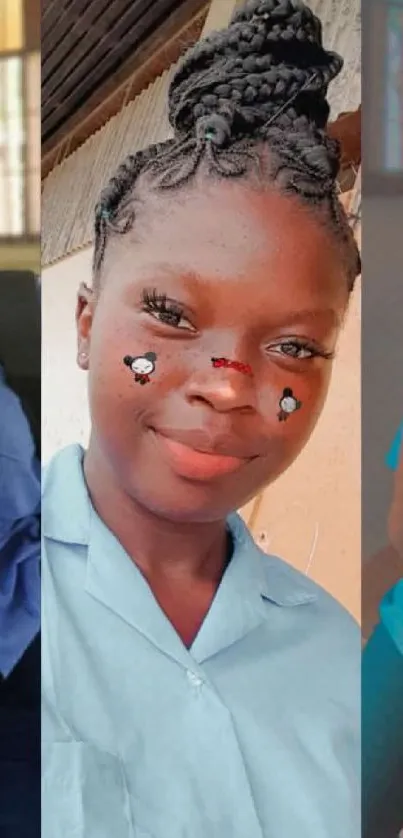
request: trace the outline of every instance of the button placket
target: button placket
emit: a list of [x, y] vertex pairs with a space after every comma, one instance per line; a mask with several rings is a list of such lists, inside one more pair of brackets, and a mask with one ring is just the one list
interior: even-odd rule
[[196, 673], [190, 670], [187, 670], [186, 674], [189, 682], [192, 686], [196, 688], [200, 688], [203, 684], [204, 682], [202, 678]]

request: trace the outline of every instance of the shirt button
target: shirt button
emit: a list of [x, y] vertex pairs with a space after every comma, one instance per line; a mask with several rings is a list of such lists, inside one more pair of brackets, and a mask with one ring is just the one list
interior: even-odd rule
[[203, 683], [203, 679], [195, 673], [189, 670], [187, 672], [187, 676], [190, 683], [195, 687], [201, 687]]

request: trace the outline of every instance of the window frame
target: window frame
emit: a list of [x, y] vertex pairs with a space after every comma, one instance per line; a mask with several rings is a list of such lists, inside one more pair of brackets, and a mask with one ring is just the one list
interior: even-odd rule
[[366, 194], [389, 196], [403, 195], [403, 167], [398, 171], [387, 171], [384, 162], [386, 139], [385, 123], [387, 116], [386, 110], [387, 70], [386, 65], [387, 57], [388, 13], [391, 7], [400, 7], [403, 14], [403, 3], [398, 0], [367, 0], [363, 6], [362, 34], [363, 70], [363, 132], [365, 153], [363, 159], [363, 188]]
[[[17, 57], [21, 59], [21, 73], [22, 121], [24, 140], [22, 149], [23, 191], [23, 232], [18, 234], [0, 232], [0, 246], [18, 243], [25, 244], [37, 243], [40, 236], [40, 229], [35, 232], [30, 230], [31, 173], [29, 166], [29, 155], [28, 151], [29, 137], [29, 106], [27, 94], [27, 82], [30, 56], [40, 55], [40, 42], [36, 43], [38, 39], [34, 17], [28, 11], [28, 5], [33, 0], [22, 0], [22, 45], [20, 49], [6, 50], [0, 49], [0, 60], [3, 62]], [[39, 159], [38, 176], [38, 192], [40, 192], [40, 161]], [[38, 122], [38, 130], [40, 135], [40, 121]], [[34, 5], [40, 7], [36, 1]]]

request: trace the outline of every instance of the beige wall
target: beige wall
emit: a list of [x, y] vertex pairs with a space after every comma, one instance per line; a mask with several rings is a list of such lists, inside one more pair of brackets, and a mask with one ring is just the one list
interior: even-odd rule
[[81, 280], [91, 284], [91, 264], [92, 252], [91, 248], [87, 248], [42, 271], [42, 455], [45, 463], [61, 447], [72, 442], [80, 442], [85, 445], [87, 441], [89, 424], [87, 407], [86, 376], [76, 365], [76, 338], [74, 317], [77, 291]]

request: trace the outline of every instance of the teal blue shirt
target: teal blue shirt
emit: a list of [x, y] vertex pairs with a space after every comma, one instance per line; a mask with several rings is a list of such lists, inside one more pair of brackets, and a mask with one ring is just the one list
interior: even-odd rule
[[[381, 621], [390, 635], [401, 655], [403, 655], [403, 578], [386, 594], [381, 603], [380, 610], [380, 615]], [[401, 453], [403, 442], [403, 423], [397, 432], [387, 456], [387, 464], [391, 470], [396, 471], [400, 460]]]
[[211, 607], [191, 648], [187, 649], [160, 608], [142, 574], [92, 508], [83, 477], [81, 448], [74, 446], [61, 451], [48, 467], [43, 483], [42, 621], [43, 751], [43, 838], [270, 838], [358, 838], [360, 834], [360, 631], [351, 617], [321, 588], [279, 559], [265, 555], [256, 545], [239, 516], [231, 516], [228, 522], [234, 544], [233, 555]]
[[386, 458], [386, 463], [389, 468], [394, 471], [397, 469], [400, 457], [400, 454], [403, 441], [403, 423], [399, 428], [393, 441], [391, 447], [388, 452]]
[[[384, 596], [380, 606], [380, 615], [381, 621], [387, 630], [399, 651], [403, 657], [403, 578]], [[402, 698], [402, 708], [403, 706], [403, 696]]]

